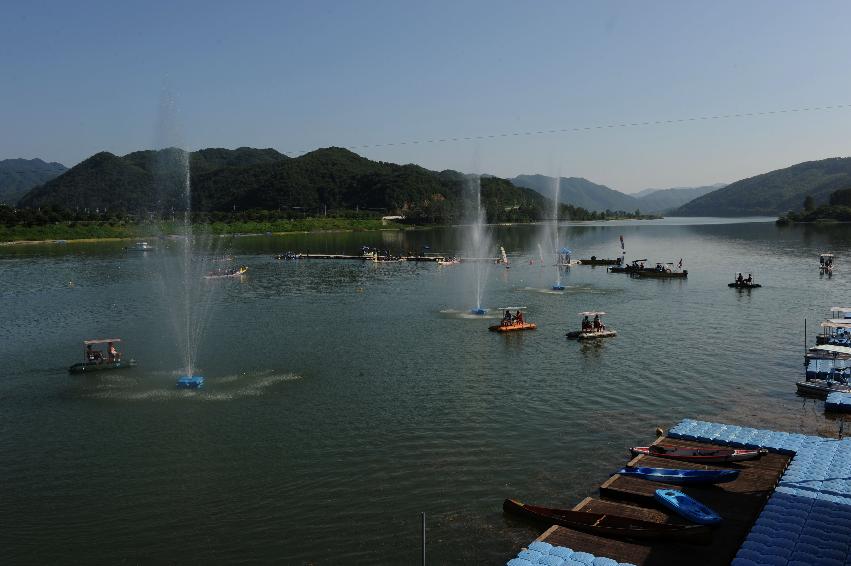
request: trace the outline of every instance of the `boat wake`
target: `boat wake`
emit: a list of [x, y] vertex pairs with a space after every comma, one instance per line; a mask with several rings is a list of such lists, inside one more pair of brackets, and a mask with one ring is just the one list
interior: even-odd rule
[[472, 313], [472, 312], [453, 309], [444, 309], [439, 311], [441, 316], [445, 318], [460, 319], [496, 319], [502, 317], [499, 311], [491, 309], [486, 314], [482, 315]]
[[124, 401], [229, 401], [262, 396], [279, 384], [302, 379], [303, 376], [292, 373], [278, 373], [271, 369], [259, 372], [248, 372], [237, 374], [205, 378], [204, 388], [199, 390], [176, 389], [174, 382], [170, 380], [166, 386], [160, 379], [149, 379], [155, 375], [167, 375], [171, 377], [177, 374], [170, 372], [159, 372], [140, 378], [117, 376], [106, 376], [96, 384], [88, 385], [72, 393], [73, 398]]

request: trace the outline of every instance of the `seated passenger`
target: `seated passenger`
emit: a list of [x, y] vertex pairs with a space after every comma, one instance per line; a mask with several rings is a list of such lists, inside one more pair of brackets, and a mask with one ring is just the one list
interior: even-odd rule
[[523, 314], [518, 308], [515, 315], [514, 320], [516, 324], [523, 324], [524, 322]]

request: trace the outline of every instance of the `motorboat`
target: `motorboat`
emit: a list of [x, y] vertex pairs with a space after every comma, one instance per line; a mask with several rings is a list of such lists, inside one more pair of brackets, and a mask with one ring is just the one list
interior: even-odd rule
[[137, 241], [133, 245], [125, 247], [125, 251], [142, 252], [154, 251], [155, 247], [147, 242], [143, 241]]

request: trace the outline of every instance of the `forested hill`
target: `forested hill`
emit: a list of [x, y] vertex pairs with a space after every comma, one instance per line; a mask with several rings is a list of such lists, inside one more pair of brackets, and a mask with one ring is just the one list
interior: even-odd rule
[[0, 203], [13, 205], [27, 192], [34, 187], [56, 177], [66, 171], [66, 166], [56, 162], [46, 162], [41, 159], [10, 159], [0, 160]]
[[[326, 210], [370, 210], [387, 214], [402, 214], [414, 221], [443, 223], [462, 221], [473, 178], [455, 171], [434, 172], [415, 165], [402, 165], [372, 161], [342, 148], [319, 149], [296, 158], [289, 158], [273, 150], [241, 148], [236, 150], [210, 149], [193, 152], [190, 158], [193, 209], [197, 211], [225, 211], [258, 209], [322, 213]], [[56, 206], [74, 209], [105, 209], [134, 213], [167, 212], [185, 208], [181, 190], [185, 177], [183, 166], [185, 154], [174, 148], [157, 151], [141, 151], [119, 157], [107, 152], [98, 153], [69, 170], [61, 176], [34, 189], [21, 200], [21, 206], [32, 207]], [[503, 178], [482, 177], [482, 201], [490, 221], [528, 221], [546, 217], [549, 205], [541, 195], [528, 189], [516, 187]], [[601, 217], [577, 207], [564, 207], [564, 213], [575, 219], [592, 219]]]
[[816, 205], [827, 203], [832, 192], [840, 189], [851, 188], [851, 158], [830, 158], [821, 160], [801, 163], [793, 166], [741, 180], [691, 201], [673, 212], [672, 215], [695, 216], [729, 216], [776, 215], [799, 209], [807, 195], [812, 196]]

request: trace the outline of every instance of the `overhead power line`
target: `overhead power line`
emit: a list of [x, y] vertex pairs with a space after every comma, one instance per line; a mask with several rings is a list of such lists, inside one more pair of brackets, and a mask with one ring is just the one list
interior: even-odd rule
[[[685, 118], [639, 121], [580, 126], [543, 130], [520, 131], [483, 135], [460, 136], [370, 144], [362, 144], [342, 146], [347, 149], [352, 150], [425, 144], [434, 144], [495, 139], [513, 137], [582, 132], [618, 128], [634, 128], [702, 121], [736, 119], [793, 113], [837, 110], [851, 108], [851, 104], [839, 104], [835, 105], [802, 107], [766, 111], [748, 112], [699, 116]], [[311, 150], [286, 151], [285, 154], [302, 154]]]

